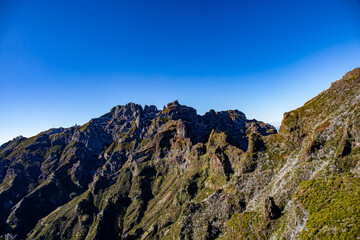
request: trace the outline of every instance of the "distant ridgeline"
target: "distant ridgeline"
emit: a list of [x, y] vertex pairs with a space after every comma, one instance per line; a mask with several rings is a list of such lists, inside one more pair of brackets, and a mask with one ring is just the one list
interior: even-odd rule
[[170, 103], [160, 111], [154, 106], [141, 106], [133, 103], [115, 107], [108, 113], [81, 126], [48, 130], [30, 138], [18, 137], [0, 147], [0, 238], [9, 239], [210, 239], [360, 239], [360, 67], [348, 73], [340, 80], [298, 109], [285, 113], [278, 134], [274, 126], [254, 120], [247, 120], [242, 112], [235, 110], [216, 112], [212, 110], [202, 116], [198, 115], [195, 109], [180, 104], [176, 101]]

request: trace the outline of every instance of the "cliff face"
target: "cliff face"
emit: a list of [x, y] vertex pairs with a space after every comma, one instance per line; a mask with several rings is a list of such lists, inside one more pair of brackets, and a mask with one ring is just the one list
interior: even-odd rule
[[278, 134], [271, 125], [253, 120], [247, 120], [242, 112], [236, 110], [217, 112], [212, 110], [202, 116], [198, 116], [195, 109], [181, 105], [176, 101], [169, 103], [161, 112], [154, 106], [141, 106], [133, 103], [114, 107], [110, 112], [83, 125], [70, 128], [51, 129], [31, 138], [18, 137], [0, 147], [0, 233], [4, 238], [29, 239], [251, 239], [318, 239], [326, 237], [343, 237], [349, 239], [360, 237], [360, 138], [360, 69], [355, 69], [302, 107], [285, 114]]

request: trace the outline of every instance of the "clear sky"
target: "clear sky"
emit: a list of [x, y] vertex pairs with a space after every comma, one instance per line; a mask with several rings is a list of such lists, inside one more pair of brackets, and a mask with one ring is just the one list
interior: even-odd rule
[[154, 104], [160, 108], [167, 103], [176, 99], [181, 103], [196, 108], [201, 115], [210, 109], [220, 110], [239, 109], [249, 117], [272, 123], [280, 122], [284, 112], [297, 108], [328, 87], [348, 71], [360, 65], [360, 0], [276, 0], [272, 1], [246, 0], [203, 1], [191, 0], [116, 1], [22, 0], [2, 0], [0, 4], [0, 144], [18, 135], [31, 136], [52, 127], [67, 127], [77, 124], [82, 124], [109, 111], [113, 106], [130, 102], [142, 104]]

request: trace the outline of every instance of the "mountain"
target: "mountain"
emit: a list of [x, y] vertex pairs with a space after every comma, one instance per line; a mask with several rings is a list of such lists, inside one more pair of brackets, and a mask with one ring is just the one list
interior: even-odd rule
[[202, 116], [198, 115], [195, 109], [179, 104], [176, 100], [159, 111], [155, 106], [142, 106], [132, 103], [114, 107], [110, 112], [83, 125], [66, 128], [51, 129], [30, 138], [18, 137], [0, 147], [0, 235], [5, 239], [322, 239], [360, 239], [360, 67], [349, 72], [340, 80], [298, 109], [285, 113], [278, 133], [273, 126], [259, 121], [246, 119], [245, 114], [237, 110], [217, 112], [211, 110]]

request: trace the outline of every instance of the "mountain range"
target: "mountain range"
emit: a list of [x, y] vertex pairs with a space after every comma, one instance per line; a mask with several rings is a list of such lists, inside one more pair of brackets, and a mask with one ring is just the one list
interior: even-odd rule
[[143, 107], [133, 103], [115, 107], [108, 113], [81, 126], [51, 129], [29, 138], [20, 136], [0, 146], [0, 239], [197, 239], [360, 239], [360, 68], [356, 68], [298, 109], [285, 113], [278, 132], [272, 125], [260, 121], [247, 119], [244, 113], [234, 110], [216, 112], [212, 110], [199, 116], [194, 108], [182, 105], [177, 101], [171, 102], [161, 110], [152, 105]]

